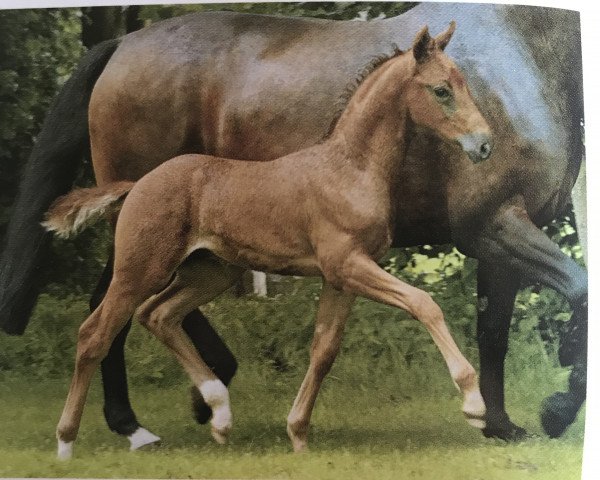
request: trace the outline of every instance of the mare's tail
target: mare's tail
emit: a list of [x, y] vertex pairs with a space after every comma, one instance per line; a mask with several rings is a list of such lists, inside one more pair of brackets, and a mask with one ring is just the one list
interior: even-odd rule
[[135, 184], [134, 182], [123, 181], [109, 184], [100, 187], [76, 189], [53, 202], [41, 225], [47, 230], [53, 232], [60, 237], [67, 238], [77, 234], [88, 226], [94, 223], [101, 217], [120, 208], [121, 203]]
[[88, 107], [92, 89], [118, 45], [119, 40], [109, 40], [98, 45], [89, 51], [82, 59], [71, 77], [62, 88], [48, 113], [23, 173], [18, 195], [13, 206], [0, 262], [0, 328], [10, 334], [23, 334], [41, 285], [39, 280], [42, 261], [48, 252], [49, 236], [40, 226], [44, 213], [53, 200], [71, 188], [84, 156], [89, 154]]

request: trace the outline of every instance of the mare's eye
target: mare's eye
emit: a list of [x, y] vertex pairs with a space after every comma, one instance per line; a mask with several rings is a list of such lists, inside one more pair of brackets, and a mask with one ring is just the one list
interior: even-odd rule
[[448, 99], [451, 95], [451, 94], [448, 88], [441, 86], [437, 87], [434, 87], [433, 91], [436, 97], [440, 100], [444, 100]]

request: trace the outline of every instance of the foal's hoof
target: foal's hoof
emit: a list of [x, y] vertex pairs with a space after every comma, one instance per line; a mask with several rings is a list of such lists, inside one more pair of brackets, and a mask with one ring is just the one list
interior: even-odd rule
[[73, 442], [65, 442], [61, 440], [58, 440], [57, 459], [62, 461], [66, 461], [71, 459], [73, 454]]
[[475, 390], [466, 394], [465, 397], [462, 408], [463, 413], [469, 425], [479, 429], [484, 429], [486, 426], [486, 422], [485, 418], [486, 410], [485, 404], [479, 390]]
[[540, 418], [543, 428], [547, 435], [552, 438], [556, 438], [562, 435], [569, 425], [573, 423], [576, 417], [579, 406], [578, 402], [569, 393], [557, 392], [543, 401]]
[[207, 423], [210, 419], [212, 415], [212, 409], [207, 405], [199, 391], [197, 387], [191, 386], [190, 392], [192, 399], [192, 411], [196, 422], [203, 425]]
[[217, 443], [221, 445], [225, 445], [227, 442], [230, 429], [231, 428], [223, 429], [218, 429], [213, 426], [212, 428], [211, 426], [211, 434], [213, 438], [216, 442]]
[[308, 444], [306, 440], [294, 439], [292, 439], [292, 445], [294, 453], [298, 454], [301, 453], [305, 453], [309, 452], [309, 449]]
[[230, 432], [232, 427], [232, 415], [228, 404], [215, 408], [211, 421], [211, 435], [218, 444], [226, 444]]
[[150, 445], [157, 445], [160, 443], [161, 439], [143, 427], [139, 427], [134, 433], [128, 436], [130, 443], [130, 451], [134, 451]]
[[287, 433], [290, 440], [291, 440], [294, 453], [302, 453], [308, 451], [308, 428], [303, 425], [301, 426], [288, 422], [287, 429]]

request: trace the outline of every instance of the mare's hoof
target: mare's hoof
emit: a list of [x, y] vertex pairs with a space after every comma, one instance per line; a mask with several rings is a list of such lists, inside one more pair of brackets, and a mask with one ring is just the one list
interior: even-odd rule
[[192, 409], [193, 415], [197, 423], [204, 425], [209, 421], [212, 416], [212, 411], [210, 407], [206, 404], [202, 396], [199, 391], [195, 386], [191, 386], [190, 391], [192, 399]]
[[139, 450], [145, 447], [152, 446], [156, 446], [160, 445], [161, 438], [153, 434], [153, 433], [142, 427], [139, 427], [134, 433], [128, 436], [130, 443], [130, 451], [134, 451]]
[[505, 413], [501, 418], [495, 417], [492, 415], [486, 415], [486, 427], [482, 429], [483, 435], [487, 438], [497, 438], [509, 442], [517, 442], [529, 438], [527, 431], [511, 422]]
[[554, 438], [560, 437], [571, 423], [575, 420], [579, 407], [578, 403], [571, 394], [562, 392], [557, 392], [544, 400], [540, 416], [541, 423], [544, 430], [549, 437]]

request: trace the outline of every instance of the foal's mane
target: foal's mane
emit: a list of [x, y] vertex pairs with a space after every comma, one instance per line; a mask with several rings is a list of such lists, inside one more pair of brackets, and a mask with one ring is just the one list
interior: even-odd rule
[[346, 85], [345, 89], [336, 102], [336, 106], [337, 108], [328, 130], [322, 139], [323, 141], [330, 137], [334, 130], [341, 116], [355, 92], [370, 74], [387, 61], [404, 53], [404, 51], [399, 49], [398, 45], [394, 43], [392, 45], [392, 53], [388, 54], [381, 54], [374, 57], [370, 60], [368, 64], [361, 68], [356, 77]]

